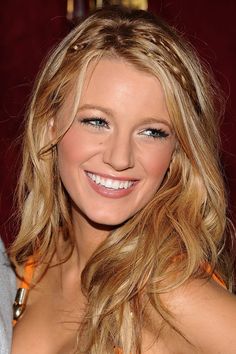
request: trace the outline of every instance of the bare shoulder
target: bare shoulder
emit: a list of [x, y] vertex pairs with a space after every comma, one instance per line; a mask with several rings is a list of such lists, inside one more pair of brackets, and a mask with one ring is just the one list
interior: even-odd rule
[[192, 343], [194, 347], [198, 348], [200, 353], [213, 354], [236, 354], [236, 296], [232, 294], [212, 280], [206, 280], [196, 279], [190, 281], [176, 290], [162, 296], [163, 303], [171, 310], [175, 317], [175, 324], [187, 339]]

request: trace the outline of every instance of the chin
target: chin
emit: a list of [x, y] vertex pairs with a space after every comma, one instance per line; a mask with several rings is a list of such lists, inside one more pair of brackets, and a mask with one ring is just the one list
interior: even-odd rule
[[102, 215], [104, 216], [99, 215], [95, 216], [96, 215], [91, 215], [87, 217], [93, 222], [93, 223], [101, 225], [108, 226], [117, 227], [126, 222], [131, 216], [117, 217], [117, 215]]
[[72, 208], [75, 212], [79, 220], [81, 217], [84, 219], [92, 226], [99, 229], [103, 226], [105, 227], [114, 228], [118, 227], [122, 224], [124, 223], [132, 217], [135, 213], [135, 212], [126, 213], [122, 213], [117, 210], [116, 211], [109, 209], [111, 210], [106, 210], [97, 208], [93, 208], [93, 210], [89, 207], [87, 211], [87, 208], [80, 208], [76, 203], [72, 201]]

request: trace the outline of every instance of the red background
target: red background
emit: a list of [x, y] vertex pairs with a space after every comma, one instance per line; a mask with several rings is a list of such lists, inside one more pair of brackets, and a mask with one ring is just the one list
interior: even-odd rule
[[[0, 84], [0, 194], [0, 233], [7, 244], [14, 237], [15, 223], [15, 218], [12, 214], [14, 210], [13, 205], [13, 199], [19, 167], [20, 135], [22, 131], [22, 123], [25, 110], [35, 76], [39, 69], [42, 60], [48, 52], [70, 29], [70, 25], [66, 19], [66, 0], [52, 0], [48, 1], [36, 0], [9, 0], [1, 3], [0, 43], [1, 47]], [[227, 98], [225, 118], [221, 128], [222, 148], [222, 159], [226, 177], [226, 183], [230, 198], [230, 211], [234, 220], [236, 215], [234, 202], [236, 195], [236, 166], [235, 162], [236, 148], [236, 74], [235, 70], [236, 58], [236, 28], [235, 24], [236, 2], [232, 0], [200, 0], [196, 1], [186, 0], [149, 0], [149, 9], [158, 14], [182, 31], [197, 49], [201, 57], [209, 63]]]

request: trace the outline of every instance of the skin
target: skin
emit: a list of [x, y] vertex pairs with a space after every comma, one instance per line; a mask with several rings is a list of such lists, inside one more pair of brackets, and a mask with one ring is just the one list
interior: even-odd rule
[[[68, 322], [81, 319], [87, 301], [81, 293], [80, 282], [80, 274], [91, 254], [112, 229], [132, 216], [148, 203], [159, 187], [169, 166], [176, 142], [161, 86], [158, 80], [149, 74], [140, 71], [123, 60], [113, 59], [102, 59], [97, 65], [91, 64], [87, 72], [78, 112], [73, 123], [58, 145], [58, 165], [62, 181], [71, 198], [72, 204], [72, 212], [76, 246], [70, 259], [65, 263], [49, 268], [43, 279], [31, 290], [25, 313], [14, 329], [12, 354], [58, 354], [71, 353], [75, 342], [77, 325]], [[236, 304], [235, 297], [213, 281], [194, 280], [176, 290], [162, 296], [162, 300], [175, 316], [176, 325], [193, 345], [188, 344], [186, 340], [167, 326], [161, 332], [158, 342], [154, 341], [161, 323], [161, 319], [150, 306], [149, 311], [153, 326], [143, 332], [143, 353], [154, 354], [193, 354], [197, 353], [208, 354], [235, 354], [236, 342], [233, 336], [236, 332]], [[111, 191], [112, 195], [105, 196], [106, 190], [97, 190], [87, 175], [87, 171], [117, 179], [122, 178], [137, 182], [127, 195], [120, 196], [119, 192]], [[66, 125], [73, 100], [73, 92], [67, 98], [56, 120], [51, 124], [50, 133], [52, 139]], [[61, 254], [57, 254], [52, 262], [57, 263], [67, 246], [64, 241], [60, 241]]]
[[[58, 145], [58, 163], [60, 175], [65, 187], [73, 201], [73, 218], [77, 244], [80, 261], [86, 262], [91, 252], [107, 235], [109, 230], [122, 223], [135, 214], [151, 200], [160, 185], [169, 166], [175, 146], [175, 136], [171, 128], [171, 122], [165, 102], [163, 91], [159, 82], [155, 77], [139, 71], [126, 62], [119, 60], [103, 59], [97, 65], [91, 64], [88, 68], [78, 112], [72, 125]], [[135, 185], [129, 194], [122, 197], [101, 195], [91, 187], [86, 173], [88, 171], [111, 178], [135, 181]], [[68, 113], [74, 98], [70, 96], [59, 114], [53, 133], [61, 130], [67, 123]], [[91, 237], [87, 237], [88, 233]]]

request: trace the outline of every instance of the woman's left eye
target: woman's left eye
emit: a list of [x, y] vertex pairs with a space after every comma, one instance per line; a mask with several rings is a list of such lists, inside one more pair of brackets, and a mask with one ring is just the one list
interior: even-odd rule
[[155, 139], [160, 138], [158, 139], [163, 138], [167, 138], [169, 135], [170, 134], [162, 129], [150, 128], [149, 128], [147, 129], [146, 129], [140, 132], [141, 135], [145, 135], [145, 136], [154, 138]]
[[81, 124], [91, 126], [95, 128], [104, 128], [102, 127], [108, 128], [108, 123], [105, 119], [101, 118], [83, 118], [85, 119], [81, 119]]

